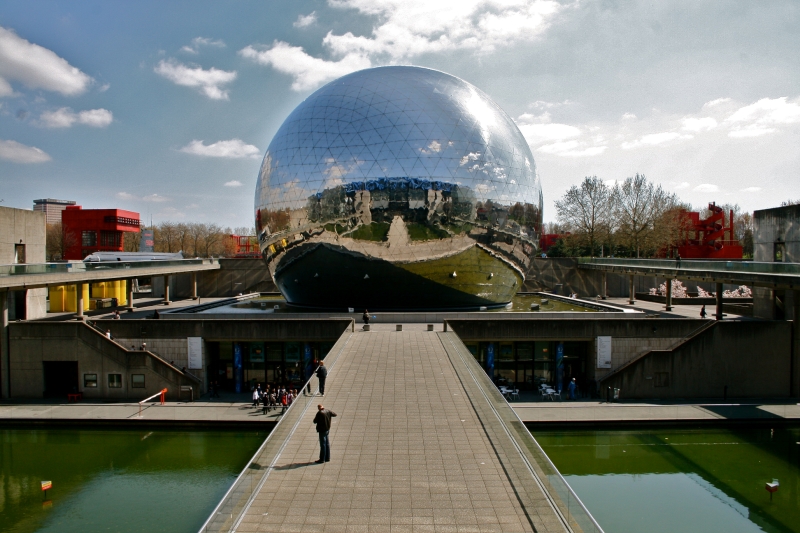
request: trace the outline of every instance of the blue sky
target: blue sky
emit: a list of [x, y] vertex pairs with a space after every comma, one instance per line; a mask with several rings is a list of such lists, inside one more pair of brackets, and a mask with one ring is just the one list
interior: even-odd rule
[[466, 0], [457, 1], [377, 0], [190, 2], [5, 1], [0, 4], [0, 204], [30, 209], [34, 198], [50, 197], [75, 200], [86, 207], [116, 207], [140, 212], [144, 220], [201, 221], [234, 227], [252, 225], [253, 193], [261, 158], [280, 124], [296, 105], [324, 83], [357, 69], [388, 64], [413, 64], [439, 69], [467, 80], [486, 92], [517, 122], [533, 150], [544, 191], [546, 220], [555, 220], [553, 201], [588, 174], [611, 182], [641, 172], [697, 207], [711, 201], [737, 203], [747, 210], [772, 207], [789, 198], [800, 199], [800, 31], [800, 5], [795, 2], [693, 2]]

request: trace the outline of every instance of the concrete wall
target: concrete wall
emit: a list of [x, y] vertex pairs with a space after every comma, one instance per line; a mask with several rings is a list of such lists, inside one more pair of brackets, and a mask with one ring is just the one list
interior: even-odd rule
[[[774, 262], [775, 243], [783, 243], [785, 247], [785, 256], [783, 262], [800, 263], [800, 205], [794, 205], [762, 210], [754, 211], [754, 260], [761, 262]], [[754, 288], [754, 306], [753, 315], [758, 318], [771, 319], [781, 318], [789, 320], [794, 319], [793, 308], [794, 304], [792, 291], [777, 292], [767, 288]], [[777, 315], [782, 312], [783, 318]]]
[[186, 338], [176, 338], [172, 339], [156, 338], [149, 338], [148, 337], [135, 339], [115, 338], [118, 343], [127, 348], [134, 347], [134, 350], [145, 342], [148, 351], [156, 354], [164, 360], [169, 362], [179, 369], [187, 368], [186, 372], [190, 373], [199, 379], [203, 385], [202, 390], [205, 393], [206, 375], [205, 369], [207, 364], [206, 357], [207, 352], [204, 341], [202, 346], [203, 358], [203, 369], [189, 369], [188, 352], [188, 342]]
[[[273, 282], [268, 269], [262, 259], [219, 259], [220, 269], [197, 274], [198, 294], [202, 297], [229, 297], [252, 292], [277, 292], [277, 288]], [[170, 292], [171, 298], [186, 298], [191, 296], [191, 276], [187, 275], [171, 276], [170, 283]], [[157, 297], [163, 297], [164, 291], [163, 277], [153, 278], [153, 295]]]
[[722, 321], [673, 351], [654, 352], [640, 359], [604, 381], [602, 385], [621, 389], [621, 397], [625, 399], [645, 399], [722, 398], [726, 384], [728, 398], [786, 398], [791, 396], [792, 371], [791, 356], [792, 337], [791, 323], [754, 321], [728, 322]]
[[[131, 351], [102, 335], [85, 324], [76, 322], [22, 322], [9, 325], [11, 398], [41, 398], [44, 392], [43, 361], [78, 361], [79, 389], [87, 399], [106, 399], [138, 401], [165, 388], [169, 390], [166, 398], [177, 401], [181, 385], [193, 386], [195, 398], [200, 394], [200, 383], [185, 376], [164, 362], [144, 352]], [[98, 375], [98, 388], [84, 388], [83, 375], [89, 373]], [[108, 388], [108, 375], [112, 373], [122, 374], [122, 388]], [[131, 388], [131, 374], [145, 374], [145, 388]]]
[[783, 262], [800, 263], [800, 205], [787, 206], [755, 211], [754, 216], [754, 261], [774, 262], [774, 246], [776, 242], [784, 242], [786, 255]]
[[[46, 259], [46, 213], [6, 207], [0, 207], [0, 265], [7, 265], [15, 263], [15, 245], [21, 243], [25, 245], [25, 263], [43, 263]], [[22, 320], [38, 318], [46, 316], [46, 289], [33, 289], [25, 291], [12, 291], [9, 295], [9, 320]], [[16, 305], [19, 299], [24, 299], [24, 304]]]

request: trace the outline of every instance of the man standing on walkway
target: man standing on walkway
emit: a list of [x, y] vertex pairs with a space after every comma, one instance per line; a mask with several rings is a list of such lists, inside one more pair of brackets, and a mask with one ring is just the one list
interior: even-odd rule
[[325, 383], [327, 376], [327, 369], [324, 365], [324, 361], [320, 361], [320, 365], [316, 372], [319, 382], [319, 390], [321, 395], [324, 396], [325, 388]]
[[330, 450], [329, 433], [331, 426], [331, 418], [338, 415], [334, 412], [324, 408], [323, 404], [318, 404], [318, 411], [312, 423], [316, 424], [316, 429], [319, 435], [320, 445], [320, 458], [315, 463], [322, 463], [330, 461]]

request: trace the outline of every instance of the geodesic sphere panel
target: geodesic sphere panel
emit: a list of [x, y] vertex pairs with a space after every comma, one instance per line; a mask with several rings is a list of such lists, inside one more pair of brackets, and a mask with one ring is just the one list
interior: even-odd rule
[[271, 141], [260, 170], [255, 197], [256, 221], [261, 249], [279, 288], [293, 305], [314, 307], [370, 307], [383, 309], [452, 308], [504, 304], [518, 290], [535, 249], [541, 222], [542, 195], [531, 151], [512, 119], [481, 91], [467, 82], [441, 72], [417, 67], [379, 67], [349, 74], [317, 90], [291, 113]]

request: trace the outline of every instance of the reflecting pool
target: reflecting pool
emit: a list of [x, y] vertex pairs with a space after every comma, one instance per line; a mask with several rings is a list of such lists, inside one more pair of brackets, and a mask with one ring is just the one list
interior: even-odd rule
[[[7, 533], [50, 532], [158, 532], [197, 531], [267, 435], [265, 431], [203, 431], [59, 429], [0, 429], [0, 531]], [[43, 480], [52, 481], [54, 487], [45, 494], [40, 489]]]
[[[800, 525], [800, 427], [776, 427], [771, 429], [666, 429], [631, 431], [532, 431], [535, 437], [595, 518], [607, 533], [648, 532], [799, 532]], [[776, 478], [781, 485], [771, 501], [764, 484]]]

